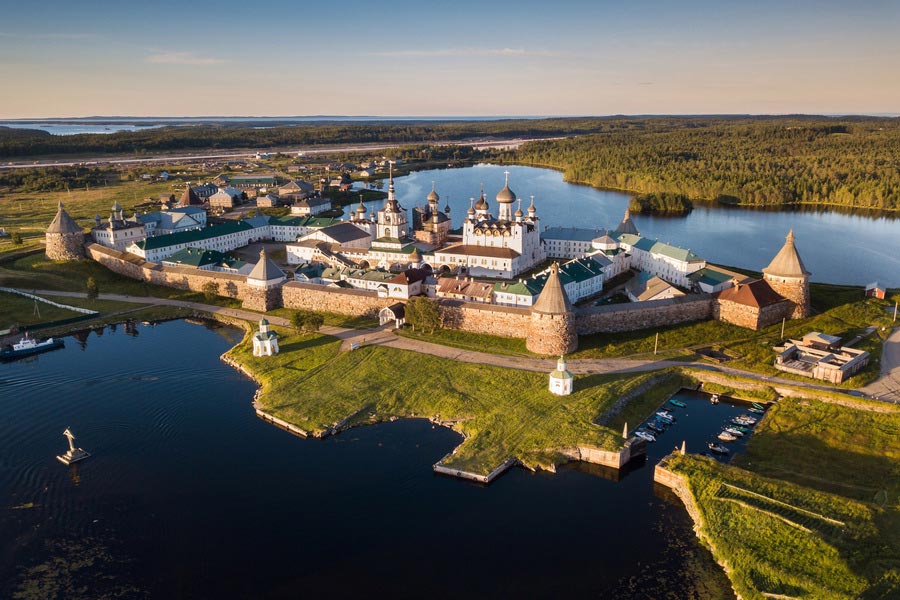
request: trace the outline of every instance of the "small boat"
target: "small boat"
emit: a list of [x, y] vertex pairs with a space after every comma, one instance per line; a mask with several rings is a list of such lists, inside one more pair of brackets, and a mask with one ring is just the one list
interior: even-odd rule
[[744, 432], [734, 427], [727, 427], [723, 430], [728, 433], [738, 437], [742, 437], [744, 436]]
[[655, 436], [647, 432], [639, 430], [634, 431], [634, 435], [648, 442], [655, 442], [656, 440]]
[[673, 422], [675, 419], [674, 415], [665, 410], [661, 410], [656, 413], [657, 417], [665, 421]]
[[685, 403], [675, 399], [671, 399], [667, 402], [672, 405], [680, 408], [684, 408], [687, 406]]
[[766, 407], [758, 403], [754, 402], [753, 404], [752, 402], [752, 406], [757, 409], [765, 411]]
[[746, 421], [738, 418], [734, 418], [730, 420], [730, 423], [737, 426], [747, 427], [753, 424]]
[[62, 339], [56, 338], [50, 338], [44, 341], [38, 341], [29, 337], [27, 333], [20, 341], [13, 344], [11, 349], [6, 349], [0, 350], [0, 359], [5, 360], [12, 360], [22, 357], [40, 353], [64, 347], [64, 343]]
[[765, 410], [763, 409], [759, 409], [752, 407], [748, 409], [748, 411], [757, 414], [764, 414], [765, 412]]
[[655, 423], [647, 423], [647, 428], [656, 433], [662, 433], [666, 430], [665, 429], [659, 425]]
[[752, 430], [748, 427], [743, 425], [732, 423], [731, 427], [726, 428], [730, 430], [732, 429], [738, 431], [745, 434], [751, 431]]
[[737, 438], [736, 436], [726, 431], [723, 431], [717, 435], [718, 439], [722, 441], [727, 442], [735, 441]]
[[714, 405], [719, 403], [719, 394], [712, 394], [712, 395], [710, 399], [711, 403], [714, 404]]
[[739, 415], [732, 420], [738, 421], [738, 424], [747, 425], [754, 425], [757, 421], [756, 419], [748, 415]]
[[729, 449], [723, 445], [710, 442], [707, 447], [714, 453], [719, 454], [729, 454]]

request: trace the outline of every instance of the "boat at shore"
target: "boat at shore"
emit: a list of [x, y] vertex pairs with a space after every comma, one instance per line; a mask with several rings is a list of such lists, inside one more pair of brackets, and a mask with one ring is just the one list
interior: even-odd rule
[[634, 432], [634, 435], [648, 442], [655, 442], [656, 440], [655, 436], [645, 431], [638, 430]]
[[758, 403], [754, 402], [752, 403], [752, 407], [763, 411], [767, 408], [766, 407]]
[[675, 399], [671, 399], [667, 402], [672, 405], [681, 408], [685, 408], [687, 405], [683, 402]]
[[745, 432], [735, 427], [731, 426], [724, 428], [724, 431], [732, 435], [739, 437], [743, 437]]
[[29, 337], [27, 333], [20, 341], [13, 344], [11, 348], [5, 348], [0, 351], [0, 360], [13, 360], [23, 357], [53, 350], [64, 347], [64, 343], [62, 339], [58, 338], [49, 338], [44, 341], [38, 341]]
[[724, 442], [729, 442], [734, 441], [738, 438], [736, 436], [726, 431], [723, 431], [717, 435], [718, 439]]
[[708, 447], [713, 453], [718, 454], [729, 454], [729, 449], [723, 445], [710, 442], [708, 443]]

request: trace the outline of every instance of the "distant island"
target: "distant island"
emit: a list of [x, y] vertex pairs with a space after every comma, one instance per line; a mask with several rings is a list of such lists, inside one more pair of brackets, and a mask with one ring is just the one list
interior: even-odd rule
[[687, 215], [693, 208], [693, 203], [685, 196], [681, 194], [662, 192], [660, 193], [640, 194], [632, 197], [629, 207], [631, 212], [636, 213], [654, 214], [675, 215]]

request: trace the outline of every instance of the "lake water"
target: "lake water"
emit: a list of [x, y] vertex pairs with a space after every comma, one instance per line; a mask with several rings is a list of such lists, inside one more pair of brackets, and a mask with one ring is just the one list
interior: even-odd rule
[[44, 123], [40, 122], [30, 123], [0, 122], [0, 127], [7, 127], [15, 129], [30, 129], [46, 131], [53, 135], [62, 136], [80, 134], [109, 134], [124, 131], [131, 132], [162, 127], [162, 125], [137, 125], [124, 123], [92, 124], [88, 122], [82, 123]]
[[[651, 448], [652, 459], [617, 481], [613, 471], [584, 465], [551, 475], [513, 469], [486, 488], [434, 474], [430, 466], [461, 440], [456, 434], [418, 419], [356, 429], [325, 440], [303, 440], [257, 419], [250, 403], [255, 386], [217, 358], [241, 337], [235, 330], [176, 321], [126, 332], [123, 326], [66, 340], [66, 349], [0, 367], [0, 583], [1, 598], [292, 598], [310, 594], [344, 597], [555, 596], [711, 598], [728, 597], [727, 581], [694, 536], [684, 508], [653, 494], [652, 464], [682, 439], [677, 429]], [[67, 447], [61, 432], [69, 425], [91, 457], [69, 469], [53, 458]]]
[[[758, 270], [766, 266], [782, 246], [788, 230], [793, 228], [797, 237], [797, 247], [814, 281], [863, 285], [873, 281], [892, 287], [900, 287], [900, 217], [851, 215], [833, 211], [764, 211], [700, 205], [685, 217], [634, 216], [633, 220], [643, 235], [692, 249], [710, 262]], [[396, 192], [402, 204], [408, 208], [425, 203], [433, 180], [441, 197], [441, 208], [449, 199], [453, 226], [458, 227], [465, 215], [471, 197], [477, 198], [483, 181], [491, 209], [496, 214], [496, 194], [503, 187], [505, 169], [510, 171], [510, 186], [522, 200], [525, 211], [532, 195], [543, 226], [614, 229], [621, 220], [630, 198], [628, 194], [566, 183], [558, 171], [518, 166], [479, 165], [467, 168], [420, 171], [395, 180]], [[372, 202], [368, 206], [377, 210], [384, 202]]]

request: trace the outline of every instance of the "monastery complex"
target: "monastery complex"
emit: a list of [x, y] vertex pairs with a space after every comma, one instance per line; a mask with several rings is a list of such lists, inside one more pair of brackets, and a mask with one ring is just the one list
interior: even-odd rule
[[[533, 196], [525, 209], [510, 185], [508, 173], [506, 183], [496, 195], [493, 209], [483, 189], [453, 230], [449, 204], [441, 209], [439, 194], [433, 187], [422, 205], [409, 210], [397, 200], [391, 175], [387, 197], [379, 211], [368, 212], [361, 202], [345, 220], [310, 213], [310, 198], [304, 193], [305, 213], [279, 217], [257, 214], [241, 220], [207, 218], [208, 204], [189, 186], [176, 206], [127, 218], [117, 203], [106, 220], [98, 215], [88, 235], [60, 206], [46, 233], [46, 254], [55, 261], [91, 258], [117, 272], [160, 285], [199, 290], [209, 281], [215, 281], [220, 294], [241, 299], [247, 308], [264, 311], [279, 307], [373, 316], [390, 307], [392, 315], [402, 314], [403, 302], [416, 295], [437, 299], [444, 327], [526, 339], [530, 351], [558, 356], [576, 349], [579, 335], [646, 328], [702, 319], [717, 319], [755, 330], [786, 319], [809, 316], [809, 273], [796, 249], [793, 233], [789, 231], [784, 245], [757, 280], [709, 263], [692, 251], [642, 236], [627, 212], [615, 229], [542, 228]], [[279, 265], [263, 250], [254, 266], [227, 254], [257, 242], [283, 247], [285, 259]], [[400, 325], [402, 318], [385, 320]]]

